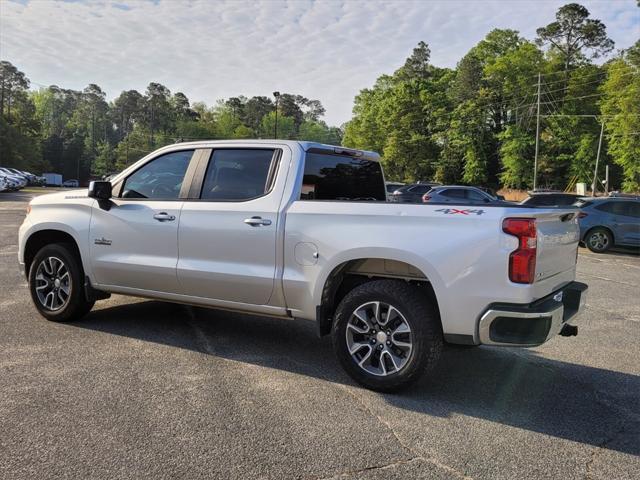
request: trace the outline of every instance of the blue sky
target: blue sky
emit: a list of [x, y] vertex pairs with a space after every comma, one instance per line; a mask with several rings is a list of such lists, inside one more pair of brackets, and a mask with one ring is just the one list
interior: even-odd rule
[[[260, 2], [230, 1], [130, 0], [108, 1], [0, 0], [0, 57], [13, 63], [28, 75], [34, 86], [54, 84], [67, 88], [82, 89], [89, 83], [98, 83], [112, 99], [123, 90], [133, 88], [143, 91], [150, 80], [162, 83], [173, 91], [183, 91], [192, 101], [201, 100], [211, 105], [220, 98], [236, 95], [269, 95], [275, 90], [300, 94], [321, 100], [327, 109], [326, 122], [339, 125], [350, 118], [353, 99], [360, 89], [370, 86], [380, 74], [393, 72], [421, 39], [430, 45], [434, 65], [453, 67], [462, 55], [494, 28], [513, 28], [533, 40], [536, 28], [553, 21], [556, 9], [569, 1], [544, 0], [462, 1], [270, 1]], [[627, 48], [640, 37], [640, 10], [634, 0], [581, 1], [595, 17], [604, 22], [617, 48]]]

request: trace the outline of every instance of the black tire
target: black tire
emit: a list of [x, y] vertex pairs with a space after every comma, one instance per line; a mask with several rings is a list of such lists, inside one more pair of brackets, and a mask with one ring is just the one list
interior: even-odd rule
[[585, 237], [584, 243], [589, 250], [595, 253], [603, 253], [610, 249], [613, 245], [613, 238], [610, 232], [604, 228], [598, 227], [590, 230]]
[[[348, 293], [339, 304], [335, 313], [332, 331], [332, 338], [334, 350], [342, 366], [355, 381], [369, 389], [384, 392], [396, 391], [408, 386], [436, 365], [443, 347], [443, 337], [439, 317], [434, 307], [419, 288], [402, 281], [392, 280], [377, 280], [360, 285]], [[411, 345], [409, 352], [397, 350], [405, 363], [395, 371], [395, 359], [389, 372], [380, 362], [383, 353], [379, 352], [378, 369], [384, 369], [384, 374], [371, 373], [359, 365], [355, 357], [366, 351], [369, 343], [376, 341], [375, 330], [368, 329], [368, 337], [363, 335], [361, 340], [356, 345], [362, 343], [362, 350], [355, 352], [355, 356], [349, 351], [349, 323], [358, 322], [355, 312], [361, 306], [377, 302], [392, 307], [399, 312], [400, 316], [394, 313], [394, 318], [401, 323], [406, 323], [411, 332], [404, 334]], [[387, 341], [394, 338], [395, 332], [388, 338], [385, 334], [375, 348], [385, 349], [384, 344], [389, 345], [389, 349], [396, 348], [395, 343], [391, 344]], [[373, 356], [376, 352], [372, 346], [370, 363], [376, 362]], [[391, 312], [387, 309], [386, 322], [390, 323]], [[387, 354], [382, 362], [387, 364], [392, 360]], [[378, 335], [387, 328], [382, 326]]]
[[[29, 272], [29, 288], [33, 302], [40, 314], [48, 320], [59, 322], [68, 322], [80, 319], [88, 313], [94, 305], [95, 301], [87, 301], [84, 289], [84, 273], [80, 261], [77, 257], [72, 246], [68, 244], [52, 244], [44, 247], [36, 254], [31, 264]], [[61, 262], [68, 273], [68, 284], [65, 276], [63, 283], [67, 288], [68, 294], [61, 293], [65, 298], [64, 302], [57, 296], [57, 290], [63, 290], [58, 279], [58, 286], [54, 294], [55, 300], [60, 302], [60, 307], [53, 309], [53, 302], [51, 307], [45, 306], [49, 301], [42, 302], [39, 297], [38, 288], [46, 284], [46, 293], [49, 288], [56, 287], [52, 280], [37, 279], [38, 274], [42, 278], [43, 269], [47, 274], [44, 264], [39, 272], [40, 265], [52, 258], [57, 260], [53, 262], [54, 267], [49, 270], [57, 270], [56, 266]], [[51, 261], [45, 265], [51, 265]]]

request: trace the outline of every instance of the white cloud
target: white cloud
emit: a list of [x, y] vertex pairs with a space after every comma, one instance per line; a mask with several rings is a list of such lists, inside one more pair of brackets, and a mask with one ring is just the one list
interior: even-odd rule
[[[269, 95], [275, 90], [297, 93], [321, 100], [327, 109], [327, 122], [338, 125], [350, 118], [353, 98], [359, 90], [371, 85], [379, 75], [396, 69], [421, 39], [431, 46], [433, 64], [453, 67], [463, 54], [493, 28], [514, 28], [530, 39], [535, 36], [535, 29], [552, 21], [557, 8], [568, 1], [547, 0], [515, 1], [267, 1], [263, 2], [162, 0], [69, 2], [38, 0], [11, 2], [0, 0], [0, 57], [14, 63], [35, 82], [79, 89], [90, 83], [98, 83], [112, 98], [124, 89], [136, 88], [142, 92], [150, 81], [161, 82], [173, 91], [183, 91], [192, 100], [202, 100], [212, 105], [216, 99], [236, 95]], [[582, 1], [595, 18], [603, 20], [618, 48], [626, 48], [640, 37], [640, 11], [634, 0]]]

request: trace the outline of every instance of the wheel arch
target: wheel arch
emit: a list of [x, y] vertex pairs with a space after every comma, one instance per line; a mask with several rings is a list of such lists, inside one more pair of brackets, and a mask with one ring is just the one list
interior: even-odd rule
[[78, 243], [74, 236], [69, 233], [62, 230], [54, 229], [41, 229], [30, 234], [25, 243], [24, 252], [24, 258], [25, 274], [28, 276], [31, 265], [35, 256], [40, 249], [47, 245], [61, 243], [70, 244], [72, 251], [77, 257], [81, 267], [84, 271], [84, 265]]
[[440, 308], [438, 304], [437, 296], [431, 278], [412, 263], [397, 259], [380, 257], [361, 257], [343, 261], [334, 267], [333, 267], [323, 283], [322, 291], [319, 304], [316, 308], [316, 319], [319, 333], [322, 337], [330, 333], [334, 313], [338, 305], [344, 296], [355, 287], [375, 280], [388, 279], [403, 280], [421, 289], [423, 293], [433, 304], [440, 322]]
[[615, 235], [612, 229], [609, 227], [602, 225], [596, 225], [589, 228], [588, 229], [585, 233], [582, 239], [582, 240], [586, 245], [586, 240], [589, 235], [593, 230], [598, 229], [602, 229], [607, 231], [611, 236], [614, 246], [615, 244]]

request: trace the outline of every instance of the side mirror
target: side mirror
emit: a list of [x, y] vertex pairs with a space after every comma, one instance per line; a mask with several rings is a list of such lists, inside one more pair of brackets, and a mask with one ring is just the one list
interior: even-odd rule
[[110, 182], [106, 181], [91, 181], [89, 185], [88, 192], [88, 196], [95, 199], [100, 200], [109, 200], [112, 196], [112, 186]]
[[94, 198], [98, 200], [98, 204], [100, 208], [107, 211], [111, 208], [112, 204], [111, 200], [112, 194], [112, 186], [110, 182], [106, 181], [91, 181], [89, 185], [88, 191], [88, 195], [90, 198]]

